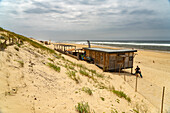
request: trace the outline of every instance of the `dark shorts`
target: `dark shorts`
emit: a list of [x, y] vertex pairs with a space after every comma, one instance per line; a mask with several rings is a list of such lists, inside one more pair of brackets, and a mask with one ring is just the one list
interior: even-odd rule
[[136, 73], [142, 73], [140, 71], [136, 71]]

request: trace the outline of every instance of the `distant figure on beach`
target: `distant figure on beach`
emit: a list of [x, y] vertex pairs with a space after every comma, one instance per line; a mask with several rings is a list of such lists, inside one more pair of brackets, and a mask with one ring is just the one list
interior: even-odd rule
[[141, 72], [140, 68], [137, 66], [138, 67], [134, 70], [136, 71], [135, 74], [138, 74], [139, 73], [141, 78], [143, 78]]

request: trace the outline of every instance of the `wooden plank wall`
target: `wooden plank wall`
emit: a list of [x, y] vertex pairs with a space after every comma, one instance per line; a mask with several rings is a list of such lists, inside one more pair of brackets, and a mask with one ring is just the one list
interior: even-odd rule
[[91, 57], [94, 59], [94, 64], [95, 64], [103, 68], [103, 71], [114, 70], [116, 71], [117, 70], [120, 68], [129, 68], [133, 67], [133, 54], [134, 54], [133, 52], [127, 53], [121, 53], [121, 55], [126, 55], [126, 57], [124, 58], [118, 57], [118, 54], [114, 53], [111, 54], [103, 52], [93, 51], [89, 50], [85, 50], [86, 52], [86, 56]]

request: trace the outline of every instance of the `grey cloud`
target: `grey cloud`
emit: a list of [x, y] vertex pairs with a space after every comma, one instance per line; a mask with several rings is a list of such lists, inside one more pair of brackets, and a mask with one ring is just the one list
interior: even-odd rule
[[93, 5], [100, 4], [106, 1], [104, 0], [80, 0], [79, 2], [80, 4], [89, 5]]
[[139, 10], [135, 10], [129, 13], [131, 15], [152, 15], [156, 13], [154, 10], [140, 9]]
[[88, 5], [94, 5], [103, 4], [101, 3], [106, 2], [106, 0], [79, 0], [75, 1], [73, 0], [69, 0], [71, 1], [66, 1], [66, 3], [71, 4], [75, 4]]
[[23, 11], [26, 13], [38, 14], [49, 13], [56, 13], [61, 14], [68, 13], [65, 11], [59, 10], [47, 9], [37, 8], [33, 8], [35, 9], [30, 9]]
[[33, 3], [32, 4], [38, 7], [45, 8], [50, 8], [50, 7], [49, 3], [45, 2], [39, 2], [33, 1]]
[[[45, 33], [41, 31], [36, 37], [43, 37], [45, 38], [51, 35], [50, 31], [54, 30], [53, 37], [57, 37], [58, 33], [61, 33], [61, 37], [69, 38], [74, 36], [76, 31], [80, 33], [80, 35], [76, 37], [78, 38], [86, 35], [82, 35], [81, 32], [86, 32], [84, 33], [89, 35], [90, 31], [94, 31], [94, 34], [90, 36], [96, 38], [97, 40], [99, 35], [95, 37], [96, 34], [102, 33], [100, 34], [107, 34], [112, 37], [116, 35], [119, 36], [124, 33], [127, 36], [125, 31], [132, 30], [131, 34], [144, 30], [165, 30], [169, 31], [170, 27], [170, 23], [168, 20], [170, 19], [169, 12], [169, 7], [168, 0], [164, 2], [157, 0], [153, 2], [153, 0], [134, 0], [130, 1], [126, 0], [48, 0], [50, 1], [42, 0], [24, 0], [20, 1], [8, 0], [0, 0], [0, 6], [2, 1], [6, 3], [0, 8], [0, 17], [4, 16], [0, 20], [2, 24], [10, 26], [16, 23], [20, 23], [23, 28], [19, 30], [24, 30], [24, 28], [29, 28], [31, 34], [34, 29], [41, 29], [49, 28], [49, 31]], [[72, 33], [65, 37], [65, 32], [69, 32], [67, 31], [72, 31]], [[121, 32], [111, 33], [117, 30]], [[151, 35], [156, 36], [154, 31]], [[147, 34], [142, 32], [141, 36]], [[103, 35], [102, 39], [105, 39], [106, 36]], [[29, 23], [33, 24], [30, 26], [26, 26], [30, 24]], [[29, 32], [25, 29], [25, 33]], [[60, 32], [56, 33], [57, 29]], [[16, 24], [16, 29], [18, 26]], [[40, 34], [44, 33], [43, 35]]]
[[97, 15], [99, 16], [103, 15], [107, 16], [108, 15], [109, 16], [114, 15], [117, 16], [115, 15], [120, 16], [126, 14], [128, 14], [129, 11], [123, 8], [122, 9], [112, 8], [108, 7], [110, 8], [103, 8], [97, 11]]
[[125, 9], [121, 11], [121, 14], [127, 14], [128, 12], [128, 10], [125, 10]]

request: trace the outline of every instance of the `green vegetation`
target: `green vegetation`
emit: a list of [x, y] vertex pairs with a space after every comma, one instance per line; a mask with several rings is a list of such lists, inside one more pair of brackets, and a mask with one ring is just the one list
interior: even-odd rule
[[98, 77], [103, 78], [104, 76], [105, 75], [101, 74], [96, 73], [95, 75]]
[[120, 100], [118, 99], [114, 100], [118, 103], [120, 103]]
[[88, 71], [92, 73], [92, 75], [96, 75], [98, 77], [103, 78], [104, 76], [104, 75], [96, 72], [96, 70], [91, 69], [87, 69]]
[[73, 66], [77, 66], [75, 65], [77, 64], [69, 60], [65, 60]]
[[104, 101], [106, 100], [102, 97], [100, 97], [102, 101]]
[[[113, 86], [109, 86], [108, 88], [105, 88], [117, 95], [118, 97], [126, 99], [128, 102], [131, 102], [130, 96], [129, 98], [123, 91], [119, 91], [114, 88]], [[118, 100], [118, 102], [119, 102], [119, 101]]]
[[19, 48], [18, 47], [14, 47], [15, 50], [19, 51]]
[[3, 31], [4, 30], [1, 26], [0, 29], [0, 31]]
[[112, 112], [110, 113], [117, 113], [119, 112], [115, 109], [110, 111]]
[[136, 113], [139, 113], [139, 111], [135, 109], [132, 110]]
[[83, 87], [82, 90], [83, 91], [90, 95], [92, 95], [92, 90], [91, 89], [87, 87]]
[[74, 71], [69, 71], [65, 73], [73, 80], [77, 82], [75, 83], [79, 83], [80, 78], [77, 76], [76, 77], [76, 72]]
[[69, 64], [65, 64], [65, 68], [73, 70], [75, 70], [74, 67]]
[[109, 89], [104, 85], [105, 84], [101, 82], [99, 83], [98, 84], [98, 88], [101, 89]]
[[89, 69], [89, 72], [93, 73], [91, 74], [96, 74], [96, 70]]
[[24, 43], [19, 44], [17, 41], [16, 44], [18, 47], [22, 47], [20, 46]]
[[48, 66], [55, 70], [55, 71], [60, 72], [60, 67], [57, 66], [51, 63], [48, 63]]
[[49, 61], [54, 62], [54, 60], [50, 58], [48, 58]]
[[132, 102], [131, 101], [130, 97], [129, 97], [123, 92], [122, 91], [112, 90], [113, 93], [117, 95], [117, 96], [121, 98], [125, 98], [128, 102]]
[[5, 36], [5, 38], [4, 36], [5, 40], [10, 40], [8, 41], [12, 40], [12, 44], [17, 44], [18, 46], [19, 47], [24, 41], [29, 43], [31, 45], [36, 48], [40, 48], [40, 49], [48, 52], [54, 54], [57, 58], [61, 58], [61, 55], [57, 55], [59, 54], [55, 53], [55, 50], [49, 48], [45, 46], [44, 46], [37, 42], [32, 40], [32, 39], [26, 37], [15, 33], [13, 32], [11, 32], [0, 27], [0, 31], [4, 31], [8, 34], [7, 35], [1, 34]]
[[77, 106], [75, 106], [77, 112], [82, 113], [91, 113], [90, 108], [88, 104], [88, 102], [80, 102], [80, 104], [79, 102]]
[[19, 66], [24, 67], [24, 62], [22, 61], [16, 61], [21, 65]]
[[12, 95], [10, 91], [6, 91], [5, 94], [5, 96], [10, 95], [11, 96]]
[[86, 68], [85, 66], [81, 64], [77, 64], [77, 68], [78, 67], [81, 69], [87, 70], [87, 66]]
[[88, 77], [91, 78], [88, 72], [84, 70], [80, 69], [79, 72], [80, 74]]

